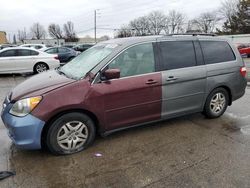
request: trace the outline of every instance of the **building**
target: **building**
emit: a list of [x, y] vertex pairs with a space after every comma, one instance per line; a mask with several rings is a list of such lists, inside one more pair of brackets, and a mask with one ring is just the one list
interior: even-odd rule
[[43, 44], [53, 46], [60, 46], [65, 44], [65, 40], [63, 39], [38, 39], [40, 40], [36, 39], [25, 39], [24, 42], [24, 44]]
[[6, 36], [6, 32], [2, 31], [0, 31], [0, 44], [3, 44], [8, 43]]

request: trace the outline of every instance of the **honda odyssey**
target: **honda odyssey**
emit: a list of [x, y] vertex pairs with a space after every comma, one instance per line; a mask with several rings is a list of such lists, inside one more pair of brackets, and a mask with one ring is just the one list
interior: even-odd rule
[[191, 36], [162, 36], [136, 37], [112, 40], [99, 43], [81, 54], [61, 68], [36, 75], [17, 86], [8, 94], [4, 102], [1, 116], [4, 123], [9, 132], [9, 136], [17, 146], [26, 149], [39, 149], [45, 145], [53, 154], [70, 154], [84, 150], [93, 142], [96, 134], [107, 135], [116, 131], [193, 113], [202, 112], [209, 118], [218, 118], [223, 114], [229, 105], [244, 95], [247, 83], [246, 78], [246, 67], [237, 49], [223, 37]]

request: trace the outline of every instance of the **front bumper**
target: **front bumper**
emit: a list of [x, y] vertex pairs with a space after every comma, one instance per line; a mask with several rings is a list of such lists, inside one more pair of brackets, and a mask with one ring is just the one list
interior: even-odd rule
[[24, 117], [17, 117], [13, 115], [12, 116], [9, 112], [13, 105], [12, 103], [8, 103], [6, 99], [4, 103], [4, 108], [1, 115], [2, 120], [8, 131], [9, 136], [17, 147], [24, 149], [41, 149], [41, 138], [42, 130], [44, 126], [45, 122], [29, 114]]

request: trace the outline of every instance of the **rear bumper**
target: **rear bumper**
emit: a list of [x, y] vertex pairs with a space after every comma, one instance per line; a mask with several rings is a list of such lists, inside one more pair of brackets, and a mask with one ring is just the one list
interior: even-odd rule
[[33, 149], [41, 149], [41, 138], [42, 130], [44, 126], [45, 122], [44, 122], [37, 118], [29, 114], [24, 117], [17, 117], [10, 114], [9, 111], [11, 108], [13, 104], [8, 104], [2, 112], [1, 117], [3, 121], [4, 124], [8, 130], [8, 134], [11, 139], [17, 147], [24, 149], [32, 150]]
[[248, 80], [244, 79], [243, 82], [239, 82], [242, 83], [237, 85], [238, 87], [232, 96], [232, 101], [234, 101], [244, 96], [247, 85], [247, 81]]

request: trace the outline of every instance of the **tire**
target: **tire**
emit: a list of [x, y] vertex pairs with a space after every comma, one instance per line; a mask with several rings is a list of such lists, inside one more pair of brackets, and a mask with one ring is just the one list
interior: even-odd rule
[[86, 115], [81, 113], [73, 112], [74, 113], [70, 113], [63, 115], [54, 121], [50, 126], [46, 135], [46, 145], [50, 152], [56, 155], [67, 155], [79, 152], [85, 149], [91, 144], [92, 144], [95, 138], [96, 130], [94, 123], [91, 118], [90, 118]]
[[45, 63], [39, 62], [41, 63], [37, 63], [34, 67], [34, 73], [37, 73], [35, 74], [40, 73], [41, 73], [46, 71], [50, 69], [49, 68], [47, 64]]
[[223, 88], [218, 88], [214, 90], [208, 95], [208, 96], [206, 100], [205, 107], [204, 105], [204, 110], [203, 112], [206, 117], [211, 119], [221, 117], [219, 116], [223, 115], [227, 108], [229, 103], [229, 95], [227, 91]]

